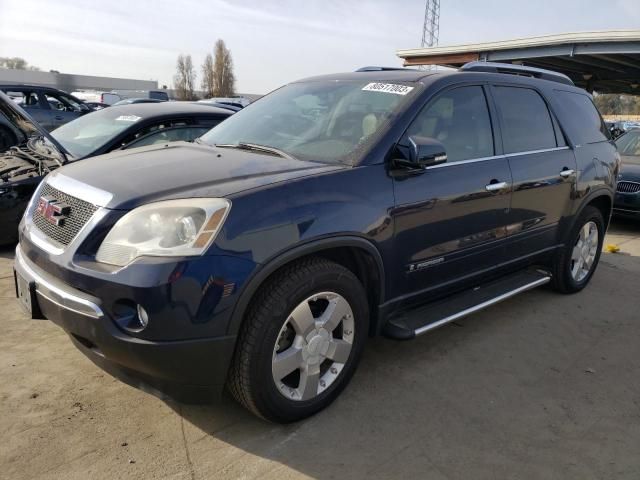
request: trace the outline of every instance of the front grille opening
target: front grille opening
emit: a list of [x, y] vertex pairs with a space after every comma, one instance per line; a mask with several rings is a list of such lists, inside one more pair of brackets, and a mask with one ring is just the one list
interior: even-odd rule
[[640, 183], [630, 182], [626, 181], [622, 181], [617, 183], [617, 190], [618, 192], [627, 193], [636, 193], [640, 192]]
[[67, 246], [98, 209], [95, 205], [67, 194], [56, 189], [47, 184], [45, 184], [39, 196], [51, 197], [67, 205], [71, 208], [62, 225], [59, 226], [52, 223], [48, 220], [40, 213], [35, 209], [33, 215], [33, 222], [38, 229], [55, 242], [63, 246]]

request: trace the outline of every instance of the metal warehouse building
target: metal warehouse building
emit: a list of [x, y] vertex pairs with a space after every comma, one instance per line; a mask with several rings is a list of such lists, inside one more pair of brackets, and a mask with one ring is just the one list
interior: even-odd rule
[[119, 78], [53, 73], [37, 71], [18, 70], [0, 69], [0, 83], [11, 83], [36, 85], [52, 87], [69, 92], [81, 90], [96, 90], [100, 91], [123, 90], [158, 90], [158, 82], [150, 80], [140, 80]]
[[640, 94], [640, 30], [617, 30], [596, 32], [568, 33], [485, 43], [411, 49], [397, 51], [397, 55], [404, 60], [404, 66], [433, 65], [457, 67], [472, 61], [483, 61], [519, 64], [553, 70], [566, 74], [579, 86], [591, 92]]

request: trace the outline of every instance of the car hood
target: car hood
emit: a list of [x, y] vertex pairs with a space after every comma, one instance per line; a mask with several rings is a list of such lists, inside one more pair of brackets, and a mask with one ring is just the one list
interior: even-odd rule
[[12, 124], [25, 137], [18, 143], [22, 143], [35, 136], [39, 136], [43, 137], [57, 150], [60, 155], [61, 159], [66, 160], [65, 156], [69, 153], [37, 122], [23, 109], [8, 96], [4, 92], [0, 92], [0, 113], [8, 119]]
[[632, 181], [636, 182], [640, 182], [640, 164], [636, 163], [631, 163], [631, 159], [635, 162], [638, 162], [638, 157], [621, 156], [622, 163], [618, 180]]
[[219, 148], [185, 142], [177, 142], [163, 145], [120, 151], [75, 162], [57, 170], [48, 176], [48, 182], [65, 192], [65, 184], [70, 187], [66, 192], [72, 195], [75, 190], [96, 193], [85, 199], [99, 206], [115, 209], [128, 209], [154, 201], [178, 198], [207, 197], [227, 197], [244, 190], [252, 189], [298, 177], [327, 172], [348, 167], [303, 161], [254, 152]]

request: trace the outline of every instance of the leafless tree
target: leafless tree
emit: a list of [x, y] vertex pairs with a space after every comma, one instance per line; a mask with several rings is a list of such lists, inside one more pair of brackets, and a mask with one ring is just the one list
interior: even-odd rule
[[208, 53], [202, 66], [202, 89], [204, 92], [205, 98], [210, 98], [214, 96], [215, 84], [215, 77], [214, 62], [212, 54]]
[[230, 51], [227, 48], [223, 40], [219, 39], [216, 43], [214, 49], [215, 58], [214, 63], [214, 80], [213, 97], [228, 97], [235, 94], [235, 77], [233, 71], [233, 62]]
[[176, 91], [176, 97], [180, 100], [193, 100], [197, 98], [195, 94], [194, 88], [196, 77], [192, 61], [191, 55], [180, 54], [178, 57], [176, 67], [176, 74], [174, 77], [174, 87]]

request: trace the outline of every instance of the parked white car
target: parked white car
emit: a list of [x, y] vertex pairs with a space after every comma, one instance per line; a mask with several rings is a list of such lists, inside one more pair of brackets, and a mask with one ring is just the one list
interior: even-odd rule
[[121, 96], [117, 94], [112, 92], [94, 91], [79, 91], [71, 93], [72, 95], [86, 102], [108, 104], [106, 105], [111, 105], [123, 99]]

